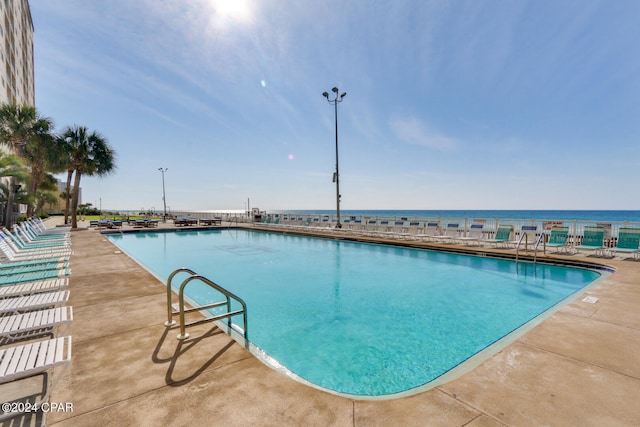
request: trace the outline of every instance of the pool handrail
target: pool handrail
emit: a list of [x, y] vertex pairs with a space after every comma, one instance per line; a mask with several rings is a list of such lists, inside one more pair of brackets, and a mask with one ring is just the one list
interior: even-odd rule
[[[227, 319], [227, 326], [232, 329], [231, 317], [241, 314], [243, 315], [243, 336], [248, 342], [247, 307], [243, 299], [237, 296], [204, 276], [195, 274], [190, 276], [182, 282], [179, 292], [180, 333], [177, 337], [178, 340], [185, 340], [190, 336], [186, 331], [186, 327], [193, 326], [204, 323], [218, 320]], [[220, 292], [226, 297], [226, 301], [222, 301], [192, 308], [185, 310], [184, 305], [184, 289], [192, 280], [198, 280]], [[221, 306], [227, 305], [227, 312], [191, 322], [187, 324], [185, 322], [185, 313], [204, 310]], [[243, 308], [239, 310], [231, 311], [231, 298], [240, 303]]]
[[172, 310], [172, 281], [175, 276], [180, 273], [185, 272], [191, 275], [196, 275], [197, 273], [190, 269], [185, 267], [182, 267], [175, 270], [168, 276], [167, 283], [167, 321], [163, 324], [168, 327], [173, 326], [177, 323], [172, 316], [179, 313]]

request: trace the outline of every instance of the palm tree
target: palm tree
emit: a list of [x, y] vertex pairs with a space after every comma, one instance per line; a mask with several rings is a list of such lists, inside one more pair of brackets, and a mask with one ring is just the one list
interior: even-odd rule
[[[108, 143], [106, 139], [96, 131], [89, 133], [86, 127], [75, 126], [67, 128], [62, 137], [68, 156], [69, 163], [66, 169], [74, 174], [74, 182], [72, 192], [71, 208], [72, 224], [72, 228], [77, 228], [77, 214], [80, 184], [82, 175], [93, 176], [104, 176], [115, 170], [115, 152]], [[69, 183], [71, 175], [69, 172], [69, 178], [67, 184], [67, 195], [69, 191]]]
[[46, 173], [42, 181], [38, 187], [35, 194], [35, 204], [34, 213], [41, 214], [46, 203], [52, 205], [56, 203], [58, 199], [57, 195], [58, 195], [57, 179], [52, 174]]
[[[37, 116], [35, 107], [26, 105], [2, 104], [0, 107], [0, 144], [13, 148], [14, 152], [17, 156], [21, 156], [25, 146], [33, 134], [34, 125]], [[13, 209], [14, 191], [8, 191], [4, 226], [11, 227]], [[11, 176], [9, 186], [12, 190], [16, 188], [15, 178]]]
[[[24, 181], [28, 176], [28, 172], [20, 159], [16, 156], [11, 154], [7, 154], [0, 151], [0, 177], [9, 177], [13, 180]], [[16, 184], [8, 185], [5, 181], [0, 181], [0, 203], [6, 203], [10, 198], [14, 199], [17, 193], [20, 193], [21, 199], [23, 199], [24, 194], [20, 192], [20, 188], [13, 186]]]
[[56, 139], [57, 150], [61, 153], [62, 164], [67, 173], [67, 177], [65, 185], [65, 189], [60, 196], [65, 200], [64, 219], [64, 224], [68, 224], [71, 211], [71, 206], [72, 192], [71, 183], [74, 171], [74, 152], [77, 147], [77, 141], [87, 140], [86, 127], [75, 127], [68, 127], [61, 136]]
[[57, 191], [49, 191], [38, 189], [36, 193], [35, 214], [41, 215], [46, 204], [52, 205], [56, 204], [58, 199], [57, 195]]
[[[33, 125], [33, 131], [31, 137], [24, 148], [23, 154], [31, 168], [31, 176], [29, 182], [28, 193], [31, 198], [35, 200], [36, 193], [40, 185], [45, 178], [47, 172], [57, 173], [66, 170], [62, 161], [62, 154], [59, 149], [54, 136], [51, 132], [53, 125], [51, 119], [43, 117], [36, 116], [36, 120]], [[34, 211], [34, 203], [29, 203], [27, 210], [27, 216], [31, 216]]]

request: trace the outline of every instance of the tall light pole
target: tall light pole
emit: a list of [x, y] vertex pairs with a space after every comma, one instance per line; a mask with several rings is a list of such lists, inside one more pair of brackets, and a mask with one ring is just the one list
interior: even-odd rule
[[336, 209], [337, 221], [336, 228], [341, 228], [340, 203], [340, 199], [341, 197], [339, 187], [339, 167], [338, 144], [338, 123], [337, 106], [340, 101], [341, 103], [343, 99], [346, 95], [346, 91], [339, 95], [339, 90], [336, 86], [331, 89], [335, 96], [332, 100], [329, 97], [329, 93], [324, 91], [322, 95], [326, 98], [329, 103], [334, 105], [335, 117], [335, 137], [336, 159], [336, 167], [335, 172], [333, 176], [333, 180], [336, 184]]
[[164, 175], [168, 168], [161, 168], [163, 167], [157, 169], [162, 173], [163, 195], [163, 201], [164, 209], [163, 222], [166, 223], [166, 205], [165, 188], [165, 184]]

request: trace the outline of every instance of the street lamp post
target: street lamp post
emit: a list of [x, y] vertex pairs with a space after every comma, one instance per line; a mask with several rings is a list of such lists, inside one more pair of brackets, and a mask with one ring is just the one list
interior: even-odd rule
[[166, 223], [166, 214], [167, 216], [166, 209], [166, 203], [165, 188], [165, 184], [164, 175], [168, 168], [158, 168], [158, 169], [162, 174], [163, 194], [163, 203], [164, 207], [163, 222]]
[[326, 98], [329, 103], [334, 105], [335, 119], [335, 137], [336, 159], [336, 167], [335, 172], [333, 176], [333, 180], [336, 184], [336, 209], [337, 221], [336, 228], [341, 228], [340, 203], [341, 197], [339, 187], [339, 167], [338, 144], [338, 123], [337, 106], [340, 101], [341, 103], [343, 99], [346, 95], [346, 91], [339, 95], [339, 90], [336, 86], [331, 89], [335, 96], [332, 100], [329, 97], [329, 93], [324, 91], [322, 95]]

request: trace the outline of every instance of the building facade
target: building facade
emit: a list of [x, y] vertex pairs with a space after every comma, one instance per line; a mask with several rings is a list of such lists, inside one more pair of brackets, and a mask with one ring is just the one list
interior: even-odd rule
[[34, 29], [28, 0], [0, 0], [0, 103], [35, 106], [34, 63], [33, 36]]
[[[33, 47], [34, 35], [34, 28], [28, 0], [0, 0], [0, 104], [10, 104], [35, 106], [34, 61], [34, 51]], [[26, 212], [26, 205], [14, 205], [12, 214], [15, 218], [18, 214]], [[13, 152], [11, 148], [3, 145], [0, 149], [6, 152]], [[5, 207], [3, 203], [0, 215], [4, 223]], [[6, 176], [2, 178], [7, 186], [10, 181]]]

